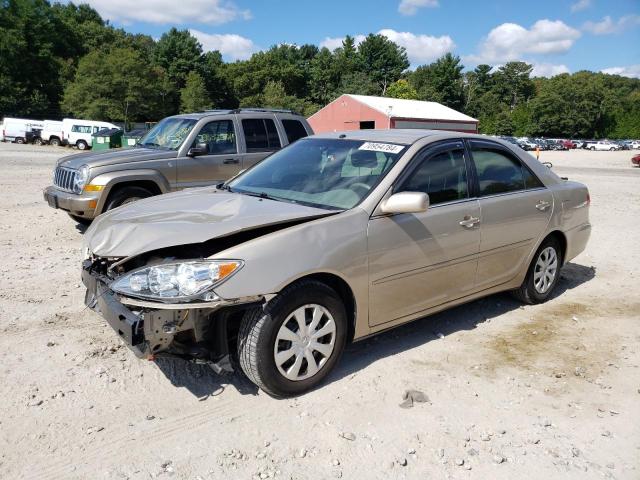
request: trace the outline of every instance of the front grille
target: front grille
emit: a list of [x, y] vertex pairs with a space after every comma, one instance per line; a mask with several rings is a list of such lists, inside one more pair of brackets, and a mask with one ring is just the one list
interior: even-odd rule
[[77, 172], [78, 171], [67, 168], [61, 167], [57, 167], [55, 171], [54, 178], [54, 185], [59, 188], [66, 191], [73, 192], [73, 189]]

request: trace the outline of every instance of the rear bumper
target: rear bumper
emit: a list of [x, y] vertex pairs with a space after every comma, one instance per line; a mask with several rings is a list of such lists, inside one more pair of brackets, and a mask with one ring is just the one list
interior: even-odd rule
[[53, 186], [49, 186], [44, 189], [43, 194], [44, 199], [50, 207], [63, 210], [73, 215], [88, 219], [93, 219], [96, 215], [96, 209], [101, 192], [90, 193], [90, 194], [85, 193], [78, 195], [60, 190]]
[[568, 231], [564, 232], [567, 239], [567, 250], [565, 254], [565, 263], [571, 260], [584, 251], [590, 237], [591, 231], [591, 223], [585, 223]]

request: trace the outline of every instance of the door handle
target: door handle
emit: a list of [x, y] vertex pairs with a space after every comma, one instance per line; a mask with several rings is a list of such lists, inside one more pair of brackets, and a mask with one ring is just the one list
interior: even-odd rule
[[476, 224], [480, 223], [480, 219], [478, 217], [474, 217], [470, 215], [465, 215], [464, 219], [458, 223], [458, 224], [467, 228], [473, 228]]
[[227, 164], [225, 165], [232, 164], [238, 164], [240, 163], [239, 159], [225, 159], [224, 161], [223, 159], [223, 164]]
[[551, 206], [550, 202], [544, 201], [545, 200], [541, 200], [536, 204], [536, 208], [541, 211], [544, 211], [549, 208], [550, 204]]

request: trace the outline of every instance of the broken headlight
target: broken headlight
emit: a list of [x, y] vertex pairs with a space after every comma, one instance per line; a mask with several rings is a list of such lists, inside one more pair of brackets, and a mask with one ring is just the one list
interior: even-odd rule
[[117, 279], [110, 287], [114, 291], [129, 296], [136, 297], [165, 300], [190, 298], [202, 294], [214, 286], [222, 282], [242, 267], [243, 262], [238, 260], [201, 260], [162, 264], [141, 268], [128, 273]]

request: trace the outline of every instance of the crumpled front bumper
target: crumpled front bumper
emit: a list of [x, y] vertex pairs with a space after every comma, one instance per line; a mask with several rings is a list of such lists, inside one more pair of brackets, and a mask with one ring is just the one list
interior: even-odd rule
[[168, 353], [206, 359], [207, 352], [182, 343], [176, 339], [181, 333], [193, 334], [193, 340], [197, 343], [202, 319], [225, 307], [251, 303], [261, 300], [261, 298], [249, 298], [198, 303], [170, 304], [135, 299], [122, 296], [110, 289], [105, 280], [91, 270], [91, 260], [84, 260], [82, 270], [82, 280], [86, 288], [85, 304], [102, 316], [137, 357], [150, 359], [157, 354]]

